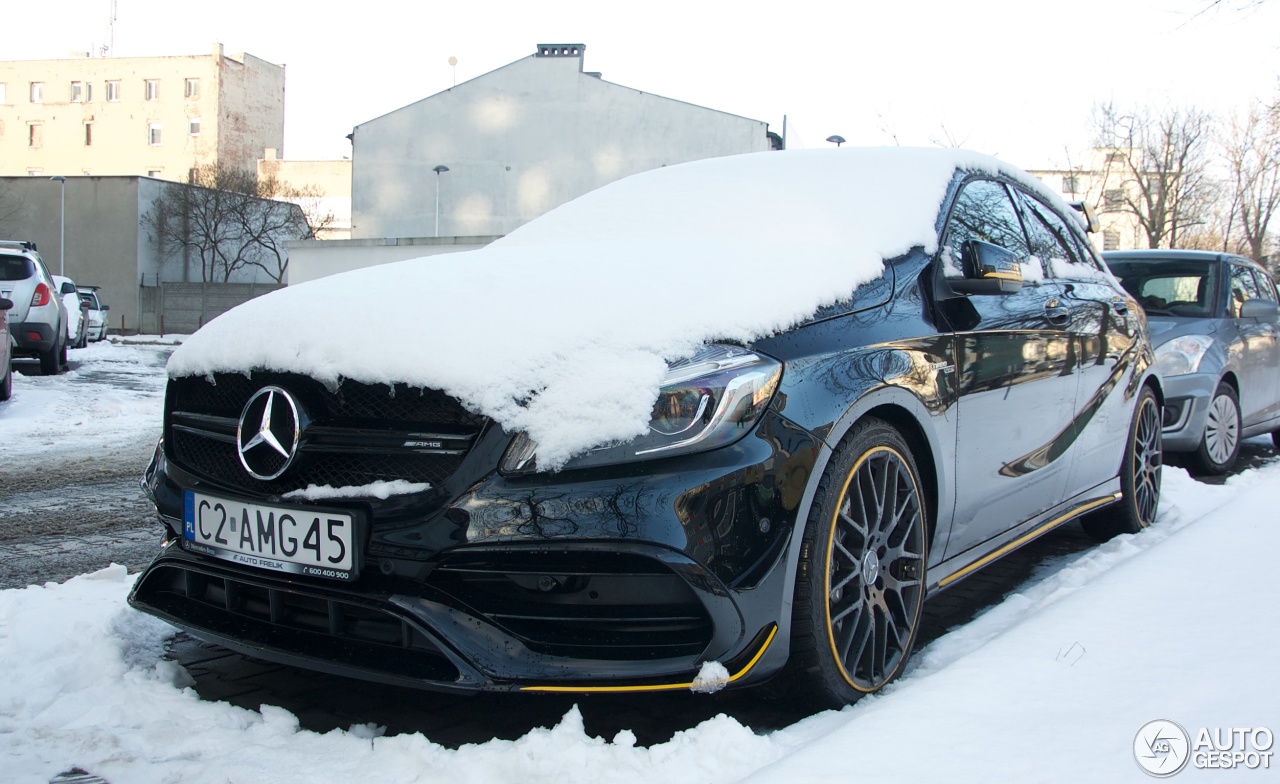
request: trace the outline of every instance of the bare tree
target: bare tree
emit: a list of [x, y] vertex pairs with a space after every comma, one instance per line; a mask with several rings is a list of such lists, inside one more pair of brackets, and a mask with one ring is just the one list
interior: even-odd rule
[[0, 237], [10, 235], [17, 229], [16, 224], [23, 208], [23, 203], [17, 196], [16, 189], [10, 181], [0, 178]]
[[[207, 165], [194, 170], [191, 184], [169, 184], [164, 186], [161, 196], [142, 219], [152, 236], [165, 251], [178, 251], [199, 260], [202, 280], [227, 282], [242, 269], [258, 268], [280, 283], [287, 273], [288, 258], [284, 241], [313, 237], [313, 232], [301, 207], [296, 204], [266, 197], [254, 173], [215, 165]], [[272, 181], [268, 189], [280, 189]]]
[[1280, 209], [1280, 93], [1270, 106], [1255, 101], [1244, 114], [1233, 117], [1223, 141], [1224, 156], [1230, 170], [1231, 200], [1231, 222], [1242, 237], [1248, 256], [1265, 263], [1269, 225]]
[[1216, 194], [1215, 185], [1208, 173], [1212, 119], [1204, 112], [1194, 108], [1171, 107], [1158, 111], [1144, 109], [1124, 113], [1111, 104], [1095, 106], [1096, 145], [1109, 149], [1104, 170], [1103, 211], [1128, 213], [1135, 217], [1151, 248], [1177, 246], [1185, 234], [1205, 223]]

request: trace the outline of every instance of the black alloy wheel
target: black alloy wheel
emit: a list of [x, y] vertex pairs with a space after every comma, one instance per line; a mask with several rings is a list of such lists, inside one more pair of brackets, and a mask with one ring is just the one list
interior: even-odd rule
[[1198, 448], [1193, 454], [1194, 466], [1202, 473], [1217, 475], [1227, 473], [1234, 465], [1238, 457], [1241, 443], [1241, 421], [1238, 396], [1234, 388], [1225, 383], [1220, 382], [1209, 405], [1204, 433]]
[[1120, 474], [1122, 497], [1120, 501], [1082, 519], [1082, 527], [1093, 538], [1104, 541], [1122, 533], [1136, 533], [1154, 523], [1159, 507], [1163, 460], [1161, 411], [1154, 393], [1149, 386], [1142, 386], [1130, 427]]
[[904, 670], [920, 625], [925, 589], [927, 510], [919, 475], [909, 447], [897, 430], [882, 420], [867, 417], [847, 434], [821, 479], [803, 541], [796, 586], [791, 662], [788, 675], [806, 695], [827, 706], [841, 706], [881, 689]]

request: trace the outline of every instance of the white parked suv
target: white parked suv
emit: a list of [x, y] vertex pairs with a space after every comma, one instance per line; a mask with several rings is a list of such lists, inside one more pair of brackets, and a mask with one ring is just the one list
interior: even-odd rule
[[77, 286], [82, 303], [87, 303], [88, 307], [85, 312], [88, 320], [87, 341], [96, 342], [105, 339], [107, 335], [107, 312], [110, 307], [102, 303], [97, 293], [98, 286], [81, 286]]
[[44, 375], [56, 374], [65, 369], [67, 359], [67, 337], [68, 311], [60, 296], [59, 289], [37, 251], [34, 242], [0, 240], [0, 298], [12, 300], [13, 306], [8, 313], [8, 325], [13, 348], [13, 356], [38, 358]]

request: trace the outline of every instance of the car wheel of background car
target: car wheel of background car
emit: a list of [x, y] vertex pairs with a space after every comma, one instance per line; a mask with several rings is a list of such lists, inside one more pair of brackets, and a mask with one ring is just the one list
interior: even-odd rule
[[42, 375], [56, 375], [65, 367], [67, 361], [66, 354], [66, 343], [64, 337], [50, 349], [39, 354], [40, 367]]
[[782, 682], [792, 681], [804, 695], [826, 705], [839, 706], [879, 690], [903, 671], [919, 628], [925, 589], [927, 511], [917, 470], [908, 445], [896, 429], [880, 419], [868, 418], [857, 424], [843, 440], [819, 483], [804, 538], [797, 572], [792, 638], [792, 660]]
[[1123, 497], [1120, 501], [1082, 519], [1083, 529], [1092, 537], [1104, 541], [1122, 533], [1136, 533], [1152, 524], [1156, 517], [1160, 496], [1163, 457], [1161, 411], [1151, 387], [1144, 386], [1139, 394], [1134, 416], [1130, 426], [1120, 477]]
[[11, 363], [6, 363], [4, 370], [5, 371], [3, 379], [0, 382], [0, 401], [6, 401], [11, 397], [12, 385], [12, 370]]
[[1199, 447], [1193, 455], [1194, 464], [1202, 473], [1223, 474], [1231, 469], [1239, 455], [1241, 426], [1238, 396], [1234, 388], [1225, 383], [1220, 383], [1210, 403], [1204, 432]]

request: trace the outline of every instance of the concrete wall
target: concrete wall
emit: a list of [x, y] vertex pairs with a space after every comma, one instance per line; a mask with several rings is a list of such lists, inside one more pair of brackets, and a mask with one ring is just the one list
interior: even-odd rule
[[[352, 238], [502, 235], [560, 204], [621, 177], [662, 166], [711, 157], [771, 149], [764, 123], [619, 86], [583, 72], [581, 50], [574, 56], [531, 56], [356, 127], [354, 134], [352, 192]], [[437, 176], [434, 167], [444, 165], [450, 170]], [[438, 186], [439, 228], [435, 229]]]
[[408, 259], [478, 249], [497, 239], [496, 236], [468, 237], [416, 238], [311, 241], [286, 242], [290, 257], [289, 282], [294, 285], [330, 275]]
[[318, 231], [317, 239], [349, 239], [351, 230], [351, 163], [350, 159], [327, 161], [282, 160], [276, 157], [276, 149], [267, 149], [266, 158], [256, 162], [259, 182], [272, 178], [296, 190], [315, 190], [320, 196], [289, 199], [298, 204], [310, 216], [332, 215], [333, 221], [325, 228]]

